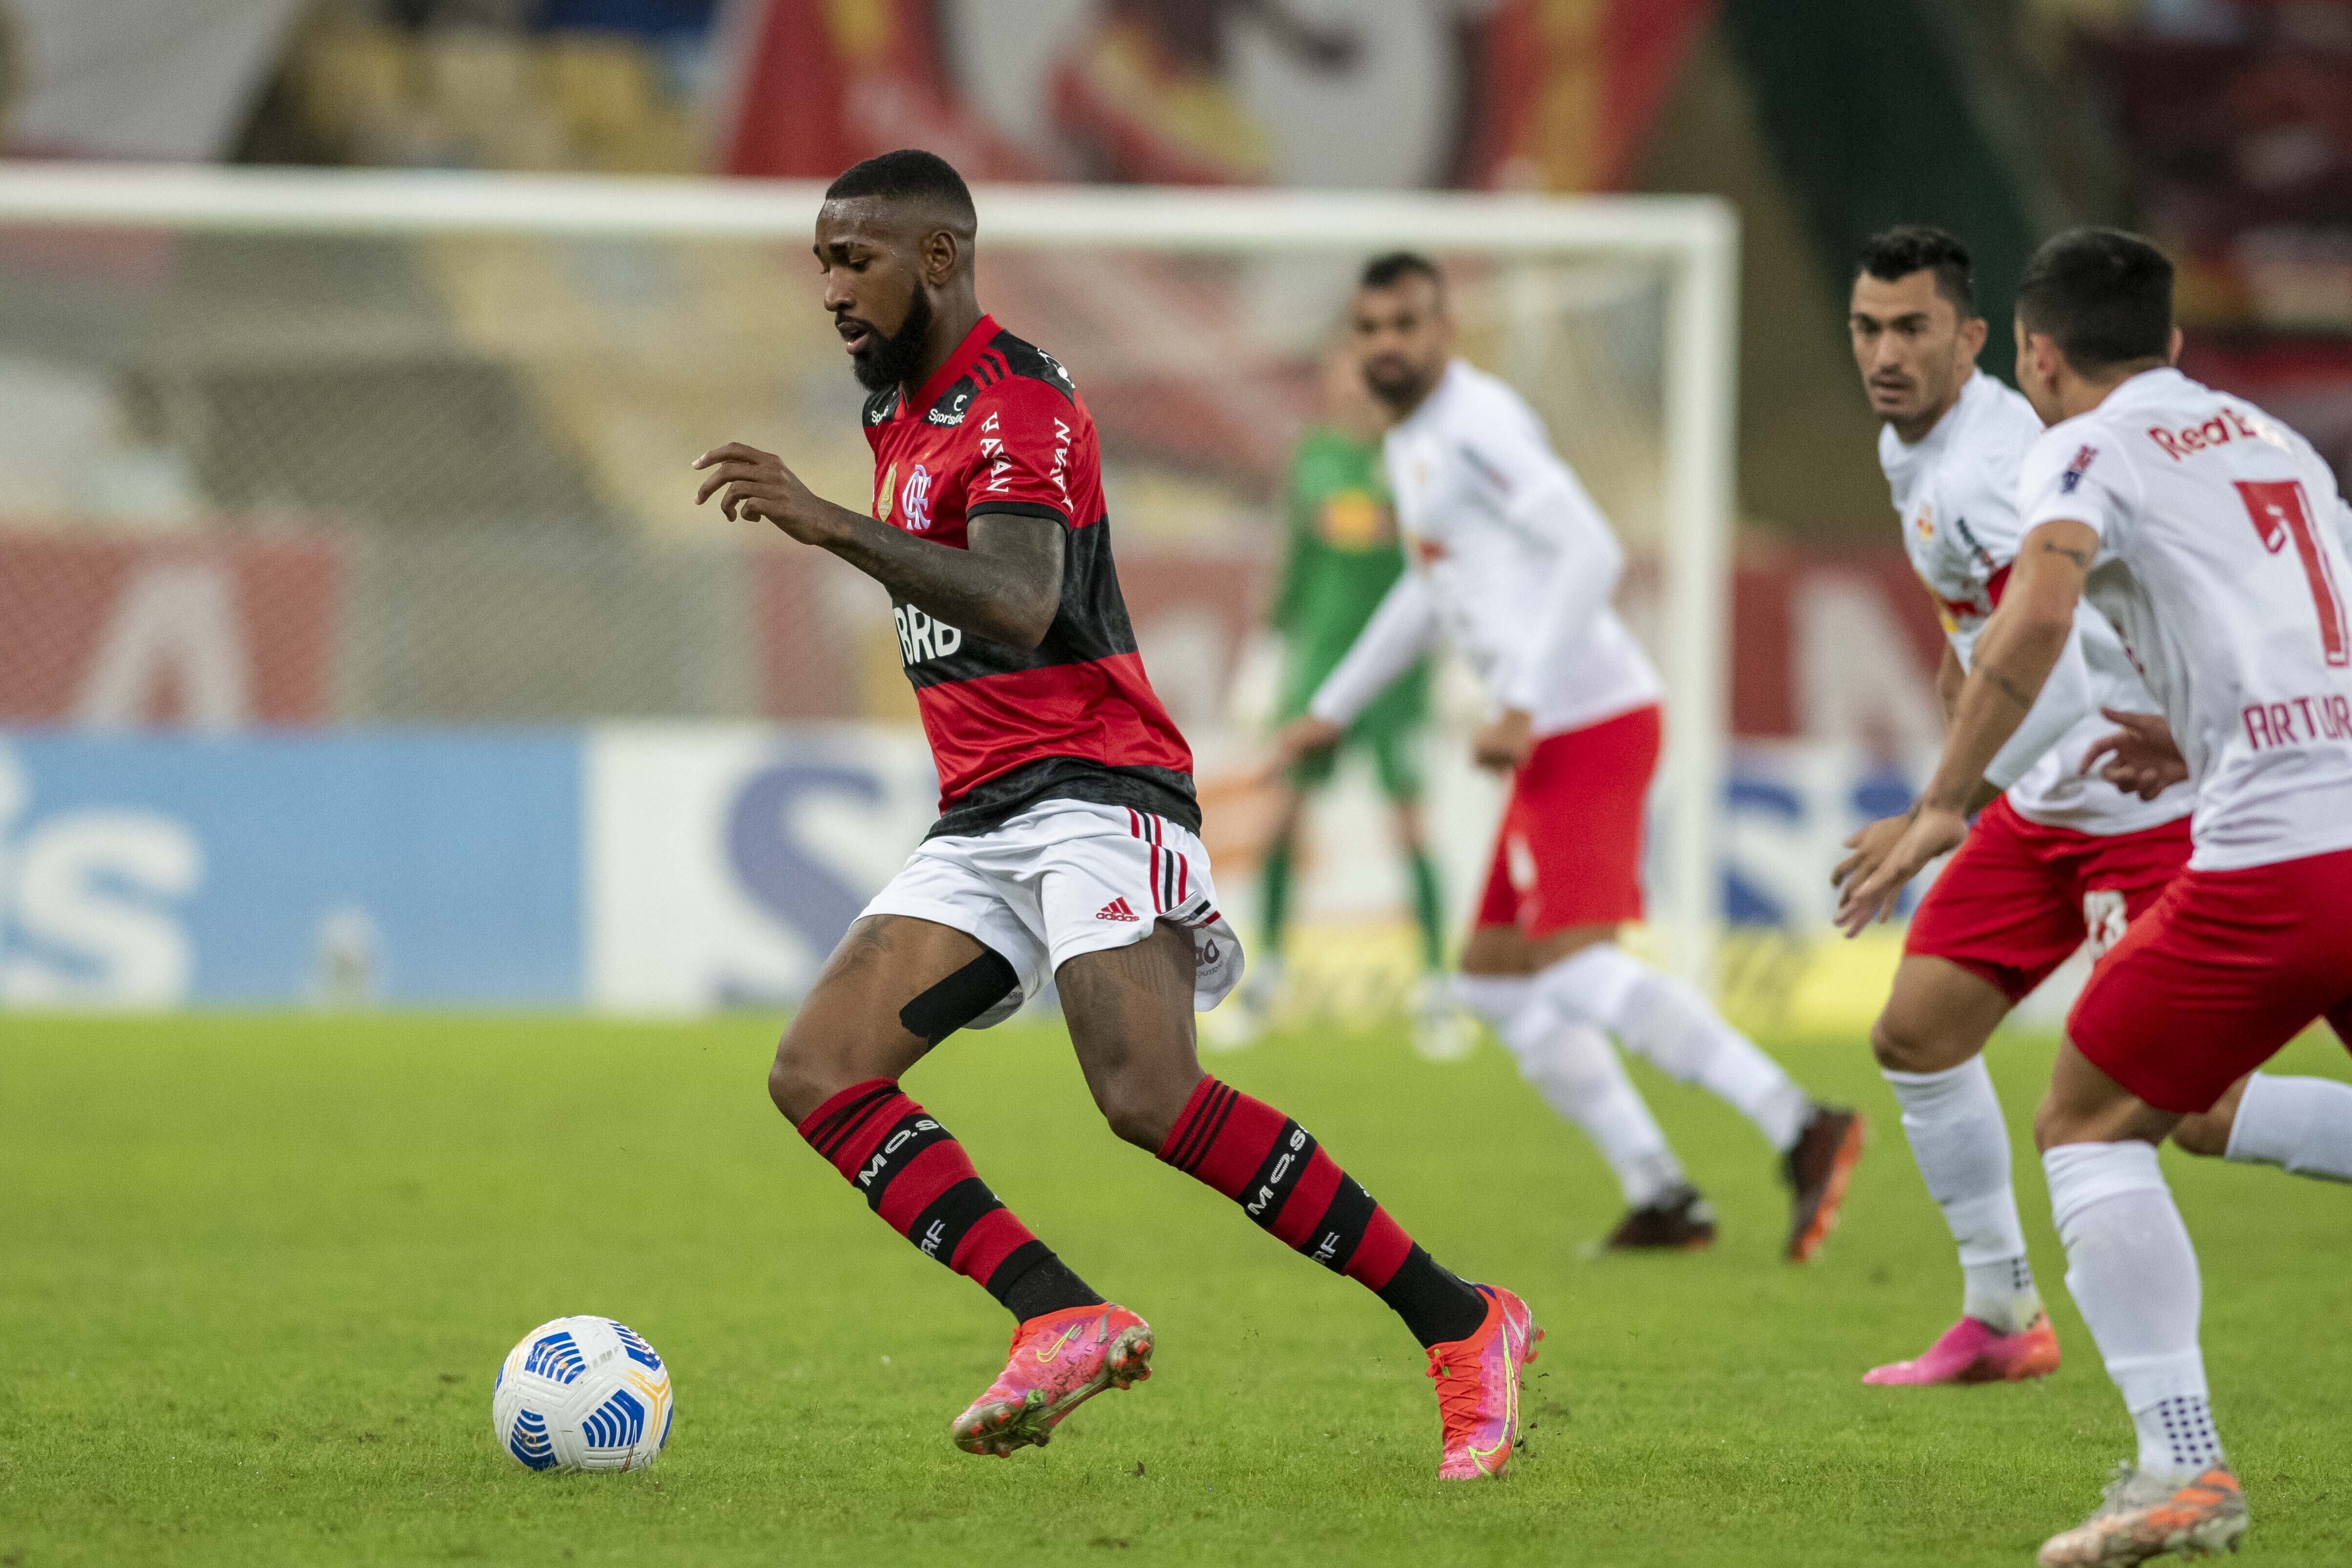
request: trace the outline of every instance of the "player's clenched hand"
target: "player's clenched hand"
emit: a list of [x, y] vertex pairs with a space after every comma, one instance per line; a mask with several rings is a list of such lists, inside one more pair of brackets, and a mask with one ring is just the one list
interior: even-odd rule
[[1268, 784], [1277, 782], [1307, 756], [1338, 742], [1345, 733], [1345, 726], [1307, 713], [1291, 721], [1274, 735], [1271, 745], [1272, 754], [1261, 773], [1260, 783]]
[[763, 517], [803, 542], [817, 542], [803, 531], [815, 510], [814, 495], [777, 456], [740, 443], [729, 443], [703, 454], [691, 464], [696, 470], [709, 470], [696, 496], [698, 507], [719, 492], [722, 512], [731, 521]]
[[2172, 784], [2186, 781], [2189, 772], [2163, 716], [2102, 708], [2101, 714], [2120, 727], [2095, 742], [2082, 757], [2079, 771], [2087, 774], [2094, 772], [2117, 788], [2150, 801]]
[[1520, 709], [1507, 709], [1478, 731], [1472, 741], [1473, 759], [1478, 766], [1499, 772], [1514, 772], [1525, 763], [1533, 748], [1530, 714]]
[[1929, 863], [1960, 845], [1967, 834], [1967, 819], [1959, 811], [1923, 804], [1916, 807], [1902, 831], [1874, 869], [1849, 881], [1843, 889], [1833, 921], [1852, 938], [1867, 925], [1890, 917], [1904, 886]]

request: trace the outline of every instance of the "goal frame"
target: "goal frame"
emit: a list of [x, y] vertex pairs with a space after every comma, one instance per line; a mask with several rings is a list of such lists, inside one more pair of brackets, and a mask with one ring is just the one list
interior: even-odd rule
[[[989, 245], [1027, 248], [1077, 244], [1220, 254], [1360, 253], [1387, 247], [1461, 248], [1525, 260], [1611, 258], [1655, 265], [1664, 277], [1663, 549], [1666, 757], [1673, 791], [1662, 823], [1673, 919], [1661, 924], [1670, 963], [1686, 980], [1709, 988], [1718, 933], [1717, 845], [1728, 750], [1727, 634], [1736, 429], [1738, 219], [1730, 205], [1714, 196], [1359, 193], [982, 184], [973, 191]], [[810, 232], [823, 193], [817, 183], [379, 170], [307, 170], [58, 163], [0, 164], [0, 226], [53, 224], [230, 232], [406, 236], [432, 233], [800, 240]]]

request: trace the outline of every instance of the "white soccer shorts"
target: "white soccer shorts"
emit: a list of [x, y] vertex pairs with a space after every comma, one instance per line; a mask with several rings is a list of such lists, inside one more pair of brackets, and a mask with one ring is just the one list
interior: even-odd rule
[[1019, 987], [965, 1026], [985, 1029], [1011, 1016], [1071, 957], [1140, 942], [1162, 921], [1192, 931], [1196, 952], [1195, 1010], [1213, 1008], [1239, 983], [1244, 964], [1242, 945], [1217, 907], [1207, 851], [1197, 837], [1173, 821], [1129, 808], [1057, 798], [1022, 812], [992, 832], [927, 839], [861, 914], [916, 917], [964, 931], [1004, 958], [1019, 975]]

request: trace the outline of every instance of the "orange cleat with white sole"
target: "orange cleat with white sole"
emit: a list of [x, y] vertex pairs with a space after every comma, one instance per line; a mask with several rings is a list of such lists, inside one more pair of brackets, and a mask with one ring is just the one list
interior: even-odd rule
[[953, 1422], [950, 1434], [955, 1445], [970, 1453], [1004, 1457], [1024, 1446], [1045, 1446], [1061, 1420], [1082, 1402], [1108, 1388], [1124, 1389], [1149, 1377], [1154, 1334], [1139, 1315], [1115, 1304], [1100, 1303], [1045, 1314], [1023, 1321], [1014, 1331], [1006, 1366], [988, 1390]]
[[2219, 1550], [2236, 1551], [2248, 1525], [2248, 1511], [2239, 1483], [2228, 1467], [2216, 1467], [2184, 1483], [2149, 1477], [2126, 1463], [2105, 1489], [2102, 1505], [2084, 1524], [2049, 1539], [2036, 1557], [2042, 1568], [2127, 1568], [2164, 1554], [2202, 1558]]
[[1465, 1339], [1428, 1347], [1428, 1373], [1437, 1387], [1444, 1444], [1439, 1479], [1467, 1480], [1500, 1477], [1510, 1460], [1519, 1425], [1522, 1367], [1537, 1358], [1536, 1342], [1544, 1337], [1525, 1302], [1507, 1289], [1480, 1284], [1476, 1289], [1489, 1300], [1488, 1314], [1477, 1331]]

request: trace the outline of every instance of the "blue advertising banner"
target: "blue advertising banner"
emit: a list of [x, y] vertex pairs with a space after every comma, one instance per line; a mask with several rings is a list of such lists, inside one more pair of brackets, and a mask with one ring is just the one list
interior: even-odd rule
[[345, 1005], [578, 1005], [583, 999], [582, 737], [575, 733], [243, 733], [217, 738], [17, 731], [0, 733], [0, 1005], [129, 1007], [313, 1000]]

